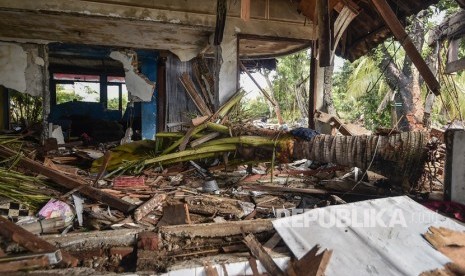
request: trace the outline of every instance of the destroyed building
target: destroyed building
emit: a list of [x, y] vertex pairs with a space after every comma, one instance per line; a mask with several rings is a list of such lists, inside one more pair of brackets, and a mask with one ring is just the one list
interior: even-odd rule
[[[448, 127], [446, 131], [428, 126], [432, 105], [424, 108], [425, 125], [411, 132], [385, 128], [373, 133], [347, 123], [328, 111], [326, 71], [333, 66], [336, 56], [353, 62], [390, 38], [397, 40], [425, 84], [427, 104], [443, 93], [435, 70], [425, 61], [405, 27], [409, 17], [437, 4], [438, 0], [419, 1], [367, 0], [160, 0], [156, 1], [114, 0], [29, 0], [0, 2], [0, 271], [12, 275], [102, 275], [116, 273], [146, 275], [465, 275], [465, 179], [463, 167], [465, 154], [465, 130]], [[304, 50], [309, 50], [308, 126], [288, 129], [283, 125], [278, 102], [255, 80], [251, 71], [261, 68], [276, 69], [277, 58]], [[277, 116], [279, 129], [261, 128], [236, 115], [245, 93], [240, 86], [241, 73], [252, 79]], [[439, 41], [450, 40], [446, 72], [453, 73], [465, 69], [465, 64], [458, 54], [465, 28], [460, 11], [437, 26], [428, 43], [432, 48]]]

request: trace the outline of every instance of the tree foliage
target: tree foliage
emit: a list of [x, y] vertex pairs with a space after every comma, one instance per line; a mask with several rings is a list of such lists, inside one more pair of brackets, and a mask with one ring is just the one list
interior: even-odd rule
[[10, 109], [11, 123], [21, 126], [26, 128], [30, 126], [41, 122], [42, 118], [42, 97], [36, 97], [10, 89], [9, 91], [10, 99]]
[[57, 84], [56, 87], [56, 100], [57, 104], [73, 101], [81, 101], [85, 98], [84, 97], [78, 94], [74, 90], [69, 90], [65, 89], [65, 86], [60, 84]]
[[310, 60], [309, 51], [301, 51], [294, 54], [283, 57], [278, 59], [276, 74], [273, 83], [275, 93], [275, 97], [279, 104], [283, 112], [283, 116], [286, 121], [291, 121], [308, 116], [308, 96], [309, 84]]
[[333, 77], [333, 91], [334, 103], [339, 117], [349, 122], [356, 122], [361, 123], [369, 129], [373, 129], [377, 127], [386, 127], [390, 125], [391, 121], [390, 111], [392, 106], [388, 106], [379, 112], [377, 112], [381, 103], [389, 89], [386, 84], [382, 79], [381, 73], [376, 65], [376, 61], [370, 56], [365, 56], [352, 63], [345, 61], [341, 70], [335, 73]]

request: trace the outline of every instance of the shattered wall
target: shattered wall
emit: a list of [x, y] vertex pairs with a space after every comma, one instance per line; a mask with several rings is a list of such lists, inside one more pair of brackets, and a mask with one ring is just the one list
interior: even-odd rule
[[44, 60], [39, 55], [39, 45], [35, 44], [21, 44], [0, 42], [0, 84], [8, 88], [13, 89], [19, 92], [27, 93], [33, 96], [42, 96], [43, 73]]
[[123, 52], [119, 51], [113, 51], [110, 55], [111, 58], [115, 60], [120, 61], [123, 65], [125, 72], [125, 79], [127, 88], [132, 98], [131, 100], [136, 101], [150, 102], [155, 88], [155, 83], [151, 81], [145, 76], [137, 71], [139, 70], [134, 66], [138, 62], [133, 63], [137, 57], [136, 53], [132, 51]]

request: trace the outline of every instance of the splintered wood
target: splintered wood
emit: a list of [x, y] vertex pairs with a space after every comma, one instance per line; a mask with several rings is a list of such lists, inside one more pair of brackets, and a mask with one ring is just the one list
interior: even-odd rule
[[[15, 224], [0, 216], [0, 235], [17, 243], [28, 250], [35, 253], [45, 253], [54, 252], [58, 249], [51, 244], [29, 232], [21, 227]], [[78, 263], [78, 259], [63, 250], [61, 253], [63, 259], [62, 262], [68, 266], [76, 266]]]
[[465, 275], [465, 232], [454, 231], [443, 227], [438, 228], [434, 227], [430, 227], [428, 232], [423, 235], [428, 242], [436, 249], [451, 259], [452, 263], [447, 264], [445, 268], [443, 269], [423, 273], [424, 276], [429, 275]]
[[187, 73], [183, 73], [181, 77], [180, 78], [181, 82], [198, 109], [204, 116], [211, 116], [213, 113], [200, 95], [195, 86], [195, 85]]
[[322, 253], [318, 254], [317, 253], [320, 249], [318, 245], [313, 248], [299, 260], [293, 260], [288, 267], [287, 272], [289, 276], [325, 276], [325, 271], [329, 263], [330, 259], [332, 255], [332, 250], [325, 249]]
[[244, 239], [245, 244], [248, 246], [253, 256], [258, 259], [265, 268], [270, 275], [284, 276], [285, 274], [273, 260], [272, 258], [265, 249], [258, 241], [253, 234], [248, 234]]
[[158, 194], [153, 197], [147, 201], [137, 208], [134, 212], [134, 220], [139, 221], [155, 209], [161, 206], [166, 198], [166, 194]]

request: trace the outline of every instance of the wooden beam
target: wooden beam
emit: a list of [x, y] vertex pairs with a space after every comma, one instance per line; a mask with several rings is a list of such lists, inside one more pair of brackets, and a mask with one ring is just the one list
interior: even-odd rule
[[241, 0], [241, 19], [245, 21], [248, 21], [250, 18], [250, 5], [251, 1], [249, 0]]
[[315, 129], [315, 114], [316, 110], [317, 90], [317, 62], [318, 62], [314, 54], [316, 47], [312, 47], [312, 51], [310, 63], [310, 75], [309, 88], [309, 92], [308, 121], [309, 128], [314, 129]]
[[465, 69], [465, 58], [463, 58], [452, 62], [448, 62], [446, 65], [445, 72], [447, 74], [451, 74], [459, 71]]
[[[55, 171], [47, 167], [40, 163], [26, 157], [22, 157], [19, 162], [19, 165], [24, 168], [31, 171], [45, 176], [51, 179], [55, 183], [69, 190], [78, 189], [84, 195], [90, 198], [103, 203], [124, 213], [128, 213], [135, 208], [135, 206], [123, 200], [93, 187], [74, 178], [72, 178], [57, 171]], [[7, 158], [17, 155], [17, 152], [3, 146], [0, 146], [0, 157]]]
[[422, 57], [409, 37], [401, 23], [396, 16], [394, 12], [386, 1], [387, 0], [370, 0], [380, 14], [384, 21], [396, 38], [401, 44], [408, 55], [431, 91], [436, 95], [440, 95], [440, 85], [438, 81]]
[[334, 40], [331, 59], [335, 58], [334, 57], [335, 51], [340, 40], [343, 34], [346, 33], [346, 29], [359, 13], [359, 7], [351, 1], [345, 4], [339, 1], [342, 7], [337, 18], [336, 19], [334, 25]]
[[284, 273], [268, 253], [258, 241], [253, 234], [250, 234], [245, 237], [244, 242], [249, 248], [253, 256], [258, 259], [263, 266], [270, 275], [284, 276], [285, 274]]
[[329, 263], [330, 259], [332, 255], [332, 250], [325, 249], [321, 254], [317, 254], [320, 249], [318, 245], [316, 245], [299, 260], [292, 260], [288, 268], [288, 275], [296, 275], [319, 276], [325, 276], [325, 271]]
[[[42, 239], [31, 233], [19, 226], [0, 216], [0, 235], [19, 244], [21, 246], [34, 253], [46, 253], [53, 252], [59, 249]], [[62, 262], [69, 266], [76, 266], [79, 260], [65, 251], [61, 251], [62, 258]]]
[[190, 77], [187, 73], [183, 73], [180, 78], [180, 81], [184, 87], [187, 93], [203, 116], [210, 116], [213, 114], [203, 98], [200, 95], [200, 94], [196, 88], [195, 85]]
[[330, 66], [331, 62], [331, 48], [332, 50], [331, 27], [330, 16], [329, 5], [327, 0], [318, 0], [317, 4], [318, 24], [318, 41], [319, 57], [319, 61], [320, 67], [325, 67]]

